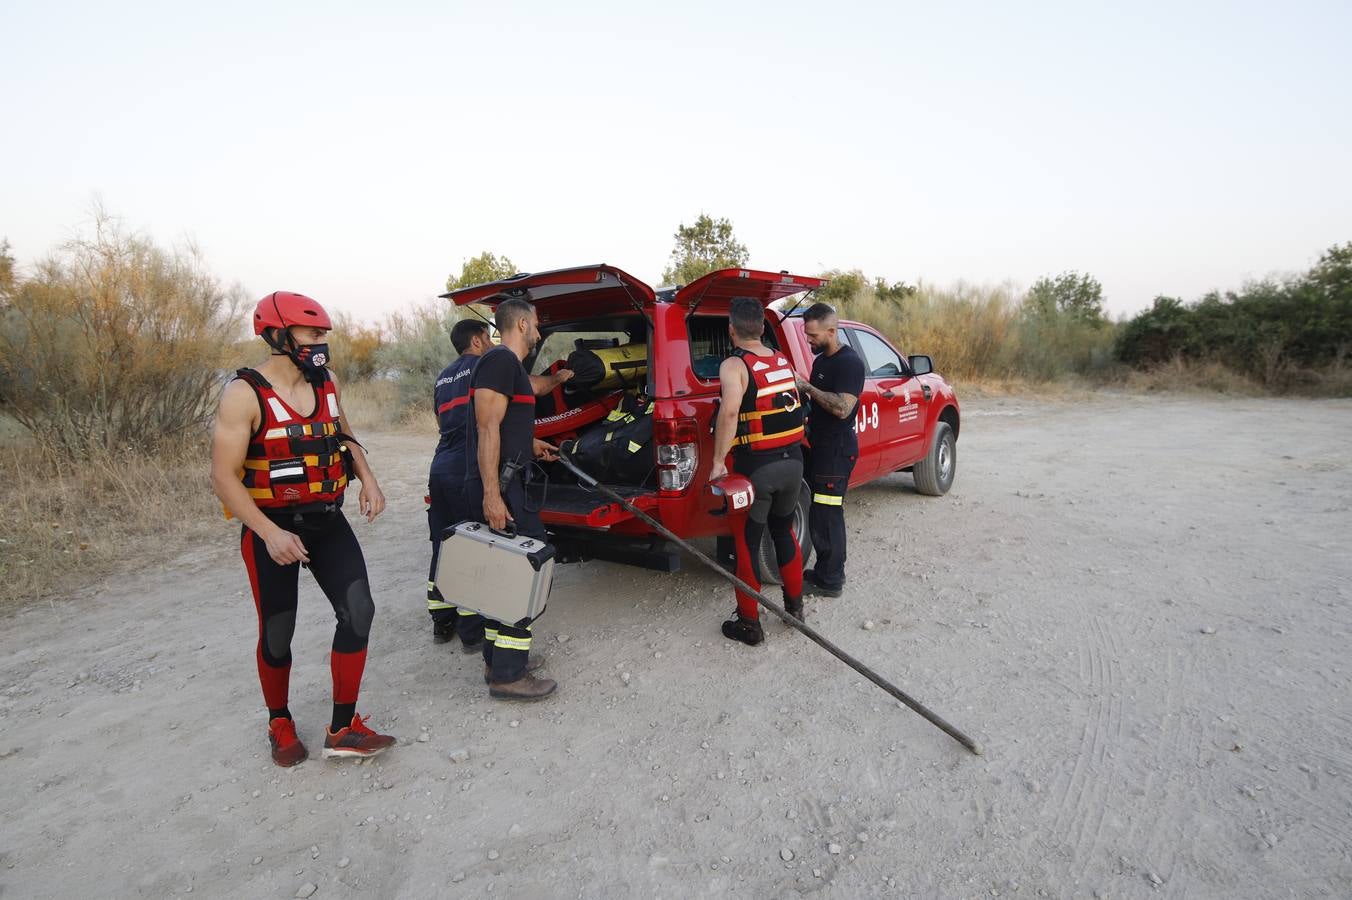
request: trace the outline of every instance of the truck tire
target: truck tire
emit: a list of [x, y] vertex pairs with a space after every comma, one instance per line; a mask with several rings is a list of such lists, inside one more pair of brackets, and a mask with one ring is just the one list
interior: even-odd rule
[[[793, 527], [798, 539], [804, 568], [806, 568], [812, 551], [812, 546], [808, 528], [808, 517], [811, 500], [811, 489], [805, 480], [800, 487], [800, 497], [794, 513]], [[760, 567], [764, 585], [779, 585], [781, 580], [773, 544], [767, 529], [760, 548]]]
[[926, 457], [915, 464], [912, 472], [915, 486], [918, 493], [931, 496], [940, 496], [946, 494], [953, 482], [957, 466], [956, 443], [951, 427], [946, 422], [938, 422], [936, 426], [932, 447]]

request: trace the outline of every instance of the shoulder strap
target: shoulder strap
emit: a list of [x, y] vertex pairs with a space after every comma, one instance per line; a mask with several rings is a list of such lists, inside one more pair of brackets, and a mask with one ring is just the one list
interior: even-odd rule
[[258, 372], [254, 369], [245, 367], [236, 370], [235, 377], [248, 383], [256, 389], [261, 388], [272, 389], [271, 384]]
[[250, 441], [252, 443], [257, 440], [266, 427], [268, 413], [265, 407], [262, 389], [272, 389], [270, 383], [259, 373], [254, 369], [245, 367], [235, 371], [236, 378], [243, 381], [251, 387], [255, 395], [259, 410], [259, 424], [251, 436]]

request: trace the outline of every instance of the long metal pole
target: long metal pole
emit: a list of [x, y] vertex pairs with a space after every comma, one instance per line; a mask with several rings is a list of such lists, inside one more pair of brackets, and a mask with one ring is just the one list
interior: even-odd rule
[[730, 582], [757, 600], [759, 604], [777, 616], [786, 624], [802, 633], [853, 669], [937, 727], [975, 755], [980, 756], [983, 751], [981, 745], [835, 644], [810, 626], [787, 613], [785, 609], [726, 570], [714, 560], [674, 534], [659, 522], [583, 471], [560, 452], [560, 461], [580, 479], [635, 515]]

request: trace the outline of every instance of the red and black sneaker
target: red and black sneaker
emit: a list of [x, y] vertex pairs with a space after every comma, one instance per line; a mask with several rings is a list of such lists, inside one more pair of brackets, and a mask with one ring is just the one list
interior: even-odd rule
[[293, 719], [285, 717], [280, 717], [269, 720], [269, 738], [273, 762], [282, 767], [290, 767], [298, 764], [308, 758], [308, 751], [297, 735]]
[[323, 758], [374, 757], [396, 743], [396, 737], [378, 734], [364, 725], [365, 717], [354, 715], [351, 724], [335, 733], [327, 727], [323, 753]]

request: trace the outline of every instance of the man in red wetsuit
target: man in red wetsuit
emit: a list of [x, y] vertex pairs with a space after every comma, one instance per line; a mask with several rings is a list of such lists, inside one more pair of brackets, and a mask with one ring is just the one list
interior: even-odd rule
[[393, 745], [395, 738], [373, 732], [355, 712], [374, 610], [362, 551], [341, 508], [349, 476], [360, 480], [359, 511], [370, 523], [384, 510], [385, 500], [363, 452], [344, 421], [338, 387], [327, 367], [329, 356], [325, 337], [332, 323], [320, 304], [303, 295], [277, 291], [258, 302], [253, 318], [254, 330], [272, 349], [271, 357], [255, 369], [240, 369], [224, 391], [213, 435], [211, 474], [213, 487], [228, 513], [242, 522], [241, 549], [258, 613], [257, 666], [269, 717], [268, 734], [275, 764], [292, 767], [308, 757], [288, 708], [291, 642], [296, 620], [299, 569], [307, 565], [334, 609], [337, 622], [332, 646], [333, 714], [323, 745], [324, 757], [370, 757]]
[[[784, 355], [761, 342], [766, 326], [764, 307], [753, 298], [737, 297], [730, 302], [729, 331], [735, 350], [720, 366], [721, 400], [716, 420], [710, 482], [728, 474], [725, 458], [731, 449], [734, 471], [750, 479], [755, 497], [745, 517], [733, 521], [737, 577], [759, 591], [761, 543], [768, 527], [781, 576], [785, 610], [802, 621], [802, 556], [792, 522], [802, 483], [803, 461], [801, 443], [804, 435], [802, 402], [795, 385], [792, 366]], [[738, 588], [736, 615], [721, 626], [725, 637], [754, 646], [764, 639], [757, 601]]]

